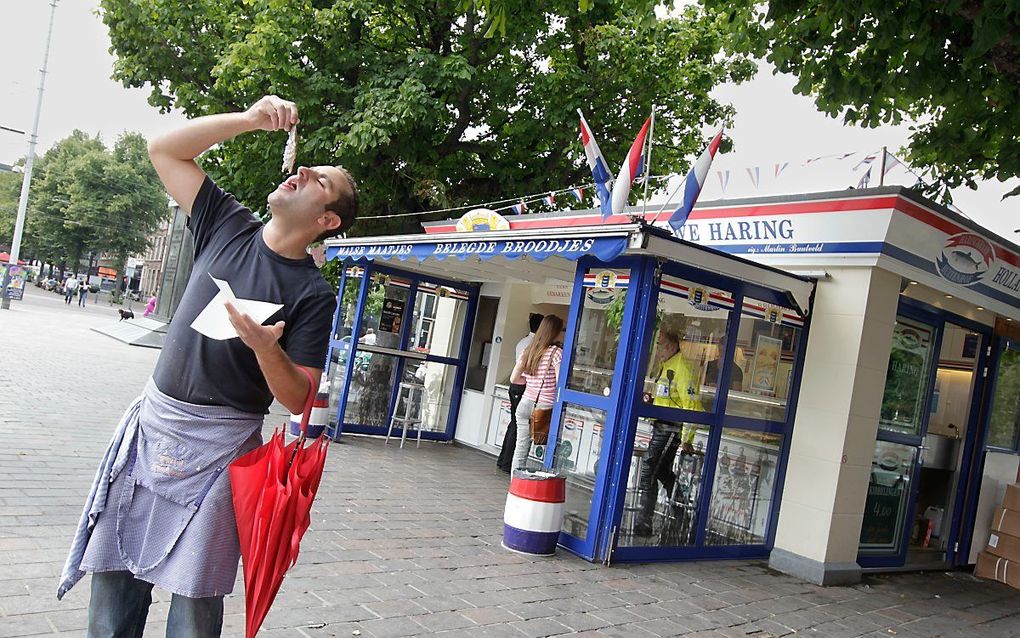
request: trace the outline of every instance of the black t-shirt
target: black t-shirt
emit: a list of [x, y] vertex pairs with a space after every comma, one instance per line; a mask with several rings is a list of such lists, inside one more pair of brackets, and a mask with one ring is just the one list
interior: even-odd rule
[[294, 363], [314, 368], [323, 368], [328, 346], [328, 338], [336, 302], [334, 295], [310, 256], [298, 260], [282, 257], [268, 248], [262, 237], [263, 225], [248, 209], [206, 177], [196, 198], [188, 224], [194, 237], [195, 261], [184, 295], [170, 325], [153, 377], [158, 388], [164, 393], [179, 400], [202, 405], [224, 405], [255, 413], [267, 413], [273, 398], [253, 351], [238, 338], [219, 340], [208, 338], [191, 327], [194, 320], [217, 294], [218, 290], [210, 276], [228, 282], [237, 299], [249, 299], [284, 305], [263, 324], [285, 321], [285, 328], [279, 343]]

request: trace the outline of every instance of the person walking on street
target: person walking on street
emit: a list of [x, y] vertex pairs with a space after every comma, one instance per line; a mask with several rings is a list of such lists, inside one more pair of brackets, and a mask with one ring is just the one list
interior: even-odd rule
[[[510, 406], [510, 421], [504, 436], [500, 453], [497, 460], [497, 467], [501, 470], [508, 473], [511, 471], [517, 435], [517, 426], [516, 411], [526, 387], [524, 384], [511, 383], [508, 391]], [[520, 360], [524, 351], [531, 342], [544, 317], [541, 313], [531, 313], [529, 317], [529, 333], [518, 341], [515, 347], [515, 362]]]
[[[668, 493], [672, 493], [676, 478], [673, 469], [673, 461], [682, 444], [685, 453], [693, 453], [693, 443], [696, 429], [691, 426], [656, 419], [653, 423], [652, 435], [639, 477], [640, 498], [638, 512], [633, 530], [635, 535], [646, 536], [652, 534], [652, 519], [659, 489], [658, 483], [662, 484]], [[700, 411], [704, 409], [698, 398], [698, 375], [681, 353], [680, 336], [674, 327], [663, 325], [659, 330], [654, 364], [656, 368], [654, 397], [645, 394], [645, 400], [656, 406]]]
[[89, 291], [89, 287], [87, 281], [79, 283], [78, 292], [78, 303], [79, 307], [85, 308], [86, 304], [87, 296]]
[[532, 444], [530, 420], [535, 409], [551, 409], [555, 400], [559, 371], [562, 360], [562, 348], [555, 344], [563, 328], [563, 321], [557, 315], [548, 315], [543, 318], [535, 335], [523, 352], [511, 374], [510, 383], [526, 385], [521, 401], [516, 409], [517, 435], [512, 464], [512, 470], [525, 469]]
[[157, 297], [155, 293], [153, 293], [148, 300], [145, 308], [143, 313], [143, 317], [146, 317], [152, 314], [155, 310], [157, 302]]
[[[166, 632], [167, 637], [219, 637], [223, 618], [223, 596], [233, 590], [240, 550], [227, 469], [229, 462], [260, 445], [263, 420], [274, 397], [293, 413], [301, 413], [308, 390], [308, 372], [318, 387], [336, 299], [307, 250], [308, 245], [350, 229], [358, 212], [358, 189], [350, 173], [338, 166], [301, 167], [266, 198], [271, 219], [264, 223], [206, 176], [195, 160], [202, 152], [243, 132], [289, 130], [299, 122], [296, 104], [268, 95], [245, 111], [199, 117], [149, 143], [150, 159], [170, 195], [187, 215], [195, 246], [193, 269], [151, 378], [141, 397], [128, 408], [99, 467], [62, 575], [58, 599], [87, 573], [93, 574], [87, 637], [142, 636], [154, 584], [172, 593]], [[222, 300], [216, 280], [227, 282], [237, 297], [282, 305], [263, 326]], [[195, 319], [204, 313], [218, 323], [214, 329]]]
[[72, 299], [75, 295], [79, 287], [79, 283], [77, 278], [73, 276], [68, 276], [64, 283], [65, 303], [66, 305], [70, 305]]

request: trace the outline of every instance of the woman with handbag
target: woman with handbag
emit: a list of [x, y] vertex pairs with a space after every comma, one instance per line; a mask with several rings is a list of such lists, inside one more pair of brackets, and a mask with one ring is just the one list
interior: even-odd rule
[[[544, 445], [547, 441], [553, 405], [555, 399], [559, 371], [562, 359], [562, 348], [555, 344], [563, 328], [563, 320], [554, 315], [547, 315], [542, 321], [534, 337], [517, 362], [509, 381], [515, 384], [525, 384], [525, 390], [516, 412], [518, 427], [512, 469], [525, 469], [532, 442]], [[530, 427], [522, 426], [530, 421]]]

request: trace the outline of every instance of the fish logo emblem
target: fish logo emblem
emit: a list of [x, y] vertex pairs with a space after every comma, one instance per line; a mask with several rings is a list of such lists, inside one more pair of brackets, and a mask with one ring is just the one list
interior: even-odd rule
[[993, 245], [982, 237], [972, 233], [962, 233], [951, 236], [947, 239], [936, 262], [936, 268], [939, 274], [948, 281], [965, 286], [969, 286], [979, 282], [984, 278], [990, 269], [995, 259], [995, 253]]

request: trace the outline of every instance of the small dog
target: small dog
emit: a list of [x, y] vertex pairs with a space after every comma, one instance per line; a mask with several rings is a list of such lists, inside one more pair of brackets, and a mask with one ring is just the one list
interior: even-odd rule
[[135, 316], [132, 310], [117, 309], [120, 315], [119, 321], [122, 321], [126, 319], [134, 319]]

